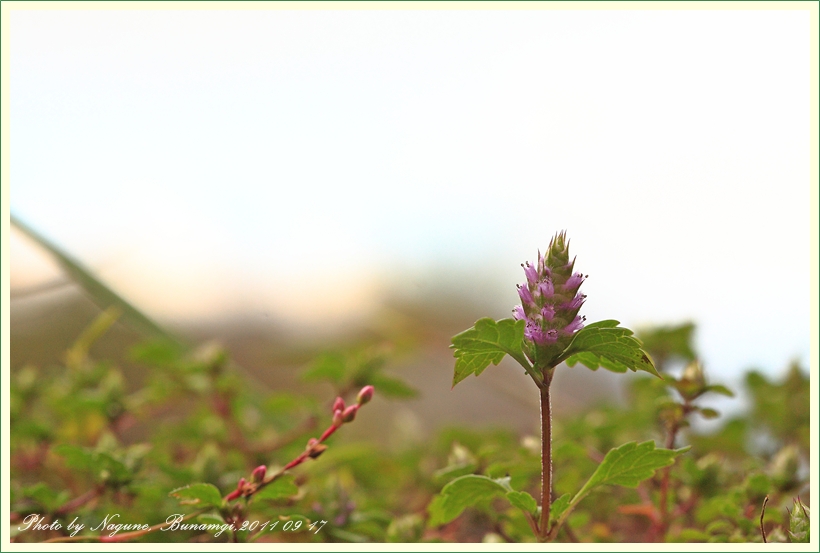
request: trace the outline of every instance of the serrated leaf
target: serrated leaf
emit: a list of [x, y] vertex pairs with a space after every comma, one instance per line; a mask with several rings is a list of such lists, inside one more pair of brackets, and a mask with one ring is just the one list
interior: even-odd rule
[[550, 508], [550, 517], [551, 521], [555, 521], [566, 511], [570, 504], [572, 498], [571, 498], [570, 494], [564, 494], [553, 502]]
[[498, 365], [505, 355], [509, 355], [527, 368], [529, 367], [523, 352], [523, 342], [524, 320], [516, 321], [512, 319], [504, 319], [496, 321], [490, 318], [482, 318], [477, 321], [473, 327], [453, 337], [451, 346], [454, 350], [454, 356], [456, 360], [453, 382], [453, 386], [472, 374], [478, 375], [491, 364]]
[[170, 491], [169, 495], [176, 498], [184, 505], [195, 505], [221, 507], [223, 502], [219, 491], [214, 485], [206, 483], [197, 483]]
[[511, 491], [506, 494], [506, 497], [512, 505], [526, 512], [535, 513], [538, 507], [536, 500], [528, 493], [524, 491]]
[[430, 516], [428, 525], [437, 526], [450, 522], [460, 515], [466, 508], [511, 491], [509, 487], [509, 478], [493, 479], [479, 475], [466, 475], [455, 479], [448, 483], [429, 505], [428, 510]]
[[433, 473], [433, 481], [439, 484], [449, 482], [449, 481], [461, 476], [473, 473], [477, 467], [477, 463], [463, 463], [465, 464], [450, 465], [438, 470]]
[[570, 366], [580, 363], [593, 370], [602, 367], [614, 372], [624, 372], [628, 369], [634, 371], [641, 370], [660, 377], [652, 361], [642, 347], [640, 342], [632, 336], [632, 331], [622, 327], [618, 327], [619, 322], [614, 320], [606, 320], [590, 324], [575, 334], [572, 341], [560, 357]]
[[276, 500], [291, 497], [298, 494], [299, 490], [292, 475], [285, 474], [272, 482], [257, 492], [253, 496], [254, 500]]
[[606, 485], [619, 485], [629, 487], [636, 487], [640, 482], [653, 476], [654, 472], [658, 469], [672, 464], [676, 457], [689, 449], [689, 447], [675, 450], [656, 448], [653, 440], [641, 443], [630, 442], [608, 452], [604, 459], [579, 493], [579, 496], [584, 495], [595, 488]]

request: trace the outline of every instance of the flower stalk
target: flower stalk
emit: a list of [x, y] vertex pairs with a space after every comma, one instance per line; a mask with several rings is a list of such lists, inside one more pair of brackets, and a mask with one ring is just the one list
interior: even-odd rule
[[552, 487], [552, 454], [551, 447], [552, 443], [551, 426], [552, 419], [550, 395], [550, 386], [547, 382], [540, 390], [541, 422], [541, 446], [542, 462], [541, 466], [542, 486], [541, 503], [542, 507], [540, 520], [538, 526], [538, 539], [542, 542], [547, 541], [549, 531], [549, 527]]
[[560, 232], [553, 237], [544, 257], [539, 250], [536, 264], [522, 263], [526, 281], [517, 287], [521, 304], [513, 308], [513, 319], [524, 321], [524, 352], [530, 362], [534, 373], [533, 379], [540, 391], [541, 425], [541, 473], [542, 478], [541, 501], [541, 515], [537, 525], [537, 539], [543, 543], [553, 537], [549, 526], [552, 489], [552, 425], [550, 387], [555, 367], [560, 363], [561, 357], [576, 333], [584, 326], [585, 317], [577, 315], [587, 296], [578, 291], [586, 276], [574, 271], [575, 259], [570, 260], [566, 232]]
[[243, 497], [249, 497], [282, 476], [289, 470], [301, 464], [308, 459], [314, 459], [320, 456], [327, 448], [324, 442], [343, 425], [353, 421], [360, 407], [372, 399], [375, 387], [367, 385], [358, 393], [357, 403], [347, 406], [341, 397], [337, 397], [331, 408], [333, 414], [331, 424], [321, 435], [318, 439], [314, 438], [309, 439], [303, 452], [288, 463], [280, 470], [266, 477], [266, 466], [260, 466], [253, 470], [250, 481], [240, 478], [236, 488], [225, 496], [225, 500], [230, 502]]

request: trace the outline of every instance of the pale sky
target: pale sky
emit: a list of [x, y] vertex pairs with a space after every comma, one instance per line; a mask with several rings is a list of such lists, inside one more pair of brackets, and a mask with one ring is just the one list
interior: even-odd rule
[[[794, 357], [808, 364], [810, 327], [810, 234], [817, 231], [810, 215], [810, 23], [808, 11], [596, 11], [268, 10], [258, 3], [254, 11], [15, 11], [10, 14], [11, 211], [98, 273], [102, 279], [158, 320], [188, 320], [245, 310], [269, 312], [303, 324], [336, 325], [373, 309], [390, 280], [424, 279], [434, 267], [452, 266], [468, 289], [499, 282], [498, 305], [516, 304], [515, 284], [524, 280], [519, 263], [533, 259], [557, 230], [567, 229], [588, 298], [583, 311], [591, 321], [615, 317], [628, 326], [695, 320], [707, 370], [733, 375], [754, 365], [776, 374]], [[12, 285], [46, 281], [54, 276], [16, 238], [12, 244]]]

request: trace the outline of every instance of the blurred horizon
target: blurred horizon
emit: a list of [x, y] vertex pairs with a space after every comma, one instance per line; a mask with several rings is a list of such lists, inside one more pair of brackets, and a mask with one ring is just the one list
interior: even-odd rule
[[[534, 258], [556, 232], [566, 228], [588, 298], [583, 310], [589, 321], [615, 318], [630, 328], [695, 321], [696, 345], [715, 380], [735, 378], [751, 366], [775, 375], [794, 358], [807, 367], [810, 357], [810, 236], [817, 231], [810, 199], [810, 28], [807, 14], [794, 10], [469, 10], [280, 10], [265, 4], [248, 11], [77, 11], [15, 10], [10, 21], [11, 119], [11, 212], [87, 267], [92, 273], [158, 322], [179, 327], [236, 321], [291, 329], [295, 335], [333, 337], [366, 325], [392, 300], [438, 304], [450, 296], [479, 316], [507, 317], [518, 300], [514, 286], [523, 280], [520, 264]], [[11, 230], [12, 326], [27, 307], [61, 292], [25, 293], [65, 278], [34, 246]]]
[[[387, 273], [363, 275], [361, 280], [351, 279], [341, 293], [335, 294], [328, 303], [326, 295], [311, 299], [308, 295], [298, 295], [290, 301], [278, 303], [276, 297], [266, 296], [243, 280], [227, 275], [221, 279], [173, 279], [154, 281], [116, 269], [117, 260], [103, 264], [96, 277], [112, 287], [114, 291], [162, 326], [183, 331], [206, 327], [226, 329], [231, 327], [267, 329], [309, 343], [326, 339], [333, 343], [344, 341], [345, 337], [372, 326], [374, 320], [391, 304], [416, 305], [435, 313], [453, 334], [468, 327], [479, 317], [488, 316], [498, 319], [510, 316], [511, 306], [518, 302], [514, 281], [507, 286], [497, 278], [452, 266], [438, 265], [417, 268], [413, 274], [391, 275]], [[13, 321], [26, 313], [46, 310], [85, 293], [43, 249], [12, 226], [11, 239], [11, 293]], [[807, 340], [804, 352], [796, 351], [777, 360], [773, 355], [725, 370], [712, 367], [712, 373], [720, 377], [737, 378], [743, 371], [753, 368], [774, 376], [785, 370], [788, 363], [794, 360], [808, 367], [809, 345]], [[703, 328], [693, 316], [653, 320], [641, 319], [636, 322], [620, 318], [624, 325], [636, 330], [692, 322], [696, 324], [695, 343], [700, 351], [703, 346]], [[175, 286], [174, 294], [150, 296], [154, 286]], [[288, 291], [305, 292], [298, 283], [288, 282]], [[588, 317], [590, 322], [616, 316]], [[710, 367], [710, 359], [704, 354], [701, 359]], [[589, 299], [583, 311], [589, 311]]]

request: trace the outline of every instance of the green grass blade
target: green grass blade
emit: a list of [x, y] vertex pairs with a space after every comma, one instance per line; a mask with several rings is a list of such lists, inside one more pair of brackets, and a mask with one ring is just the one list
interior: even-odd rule
[[149, 336], [167, 339], [179, 343], [178, 339], [165, 330], [136, 308], [92, 275], [89, 271], [50, 241], [22, 222], [11, 214], [11, 224], [47, 251], [59, 264], [69, 276], [73, 280], [87, 293], [91, 300], [104, 310], [115, 305], [122, 313], [121, 320], [138, 331]]

